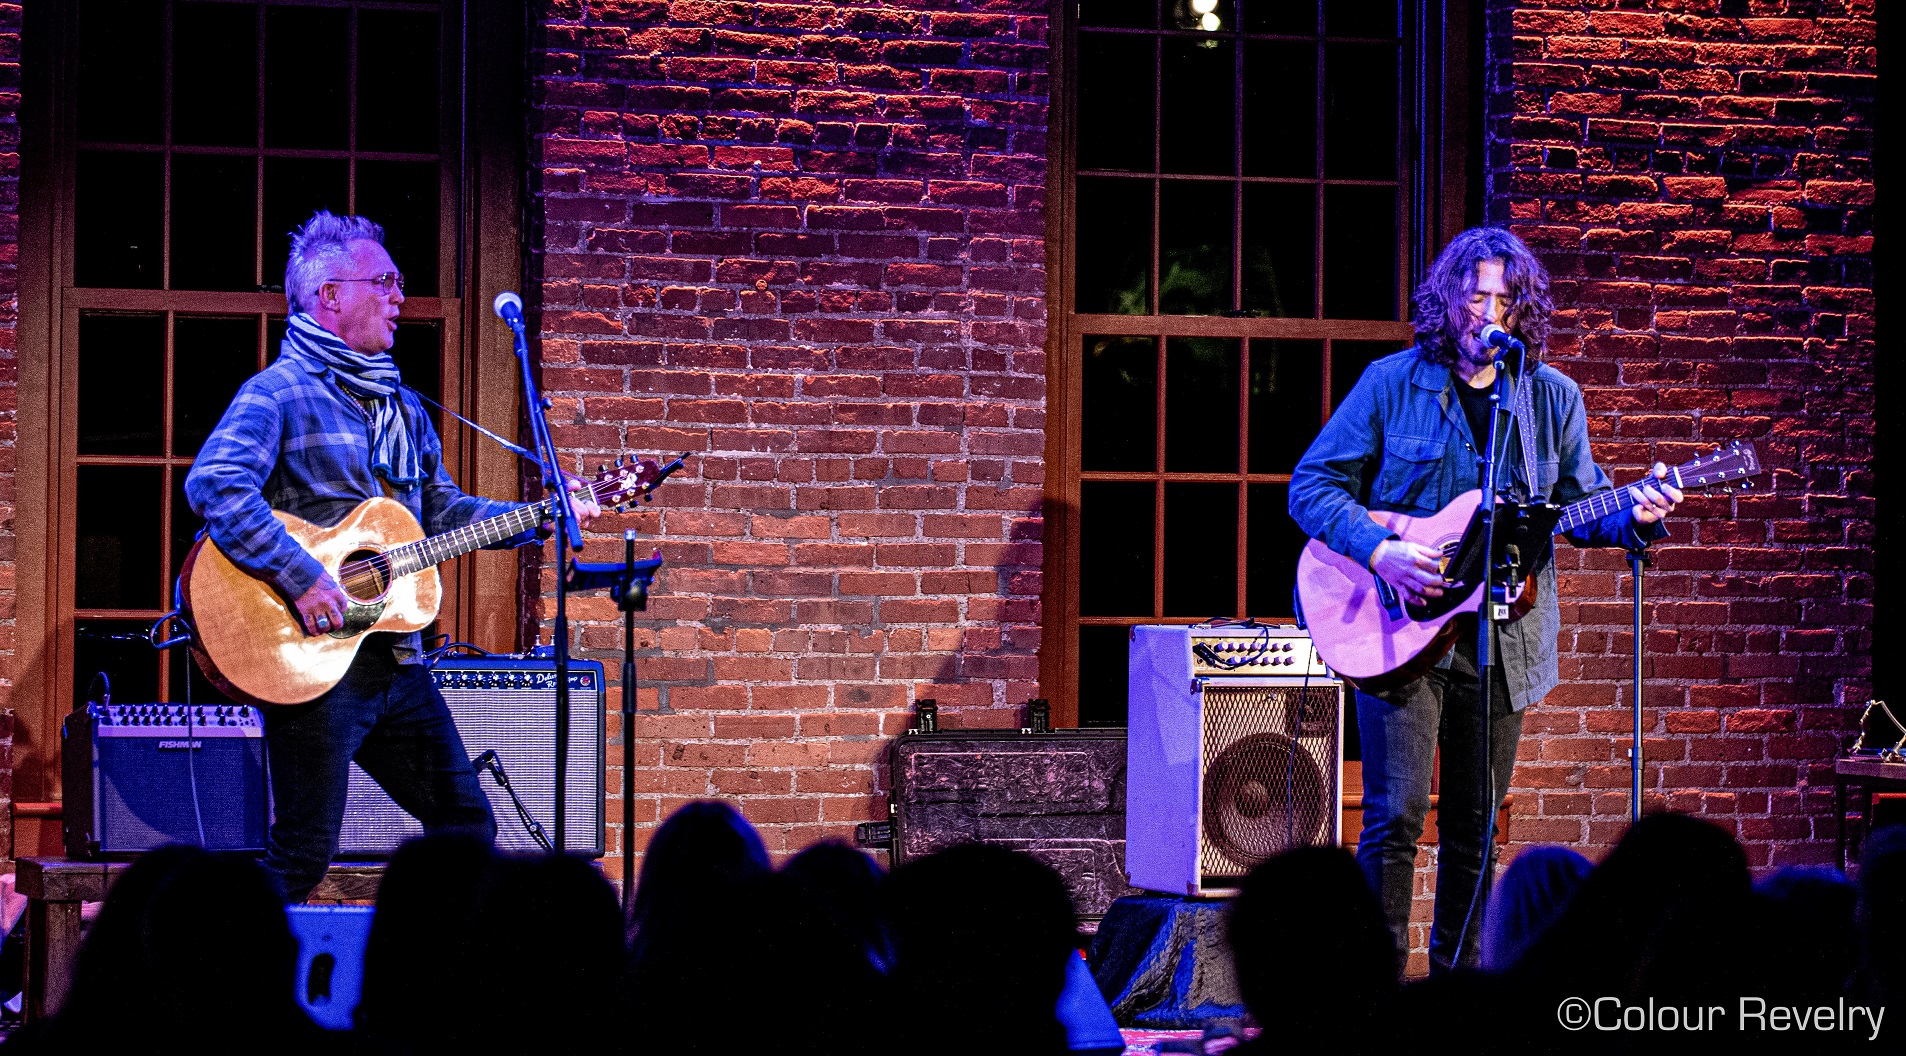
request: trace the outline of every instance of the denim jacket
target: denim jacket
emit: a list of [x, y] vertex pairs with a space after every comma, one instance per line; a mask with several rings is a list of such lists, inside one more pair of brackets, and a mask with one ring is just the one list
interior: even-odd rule
[[[1481, 442], [1474, 438], [1455, 391], [1452, 370], [1408, 349], [1372, 363], [1315, 439], [1293, 472], [1289, 492], [1289, 514], [1305, 533], [1367, 568], [1376, 546], [1395, 535], [1369, 519], [1370, 510], [1426, 515], [1439, 511], [1457, 496], [1479, 487]], [[1535, 496], [1563, 506], [1613, 486], [1592, 459], [1581, 392], [1574, 381], [1551, 367], [1539, 364], [1532, 376]], [[1497, 642], [1514, 709], [1518, 710], [1541, 699], [1558, 684], [1557, 649], [1559, 611], [1553, 562], [1544, 562], [1537, 576], [1535, 608], [1522, 619], [1502, 626]], [[1668, 534], [1663, 525], [1639, 525], [1625, 508], [1567, 535], [1574, 545], [1640, 548]], [[1523, 467], [1520, 430], [1515, 429], [1504, 460], [1503, 492], [1526, 501], [1531, 495]]]

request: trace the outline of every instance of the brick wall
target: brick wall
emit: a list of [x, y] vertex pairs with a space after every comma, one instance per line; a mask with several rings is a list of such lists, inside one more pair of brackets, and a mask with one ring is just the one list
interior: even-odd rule
[[[1030, 0], [840, 7], [818, 3], [570, 2], [547, 4], [534, 53], [531, 245], [546, 389], [555, 398], [556, 443], [595, 462], [617, 450], [691, 453], [690, 469], [663, 489], [653, 510], [605, 521], [610, 533], [632, 525], [669, 560], [641, 630], [641, 720], [633, 735], [640, 846], [653, 822], [690, 797], [721, 796], [735, 801], [781, 851], [883, 816], [887, 738], [906, 727], [915, 698], [936, 697], [950, 726], [1018, 726], [1018, 705], [1036, 694], [1044, 418], [1044, 198], [1047, 97], [1046, 5]], [[620, 637], [606, 600], [577, 602], [580, 651], [613, 662]], [[620, 553], [620, 539], [590, 545], [596, 559]]]
[[[15, 679], [16, 603], [14, 506], [16, 457], [18, 266], [20, 143], [18, 119], [20, 96], [20, 43], [23, 8], [18, 4], [0, 4], [0, 696], [9, 704]], [[12, 743], [12, 712], [0, 704], [0, 857], [11, 847]]]
[[[1491, 70], [1503, 71], [1488, 97], [1490, 210], [1535, 245], [1553, 270], [1558, 316], [1551, 361], [1584, 385], [1598, 459], [1625, 482], [1655, 459], [1674, 464], [1713, 444], [1752, 439], [1769, 471], [1753, 496], [1692, 495], [1646, 584], [1652, 678], [1645, 697], [1650, 804], [1703, 814], [1737, 832], [1756, 867], [1827, 861], [1833, 850], [1830, 759], [1869, 691], [1874, 512], [1872, 227], [1875, 28], [1872, 0], [1648, 0], [1632, 3], [1497, 3], [1490, 4]], [[1601, 848], [1616, 840], [1626, 819], [1630, 589], [1621, 552], [1562, 550], [1563, 686], [1530, 715], [1517, 777], [1514, 839]]]

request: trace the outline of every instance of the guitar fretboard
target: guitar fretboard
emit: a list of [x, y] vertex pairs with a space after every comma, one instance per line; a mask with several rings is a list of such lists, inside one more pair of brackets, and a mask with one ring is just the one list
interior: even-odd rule
[[508, 539], [535, 527], [548, 516], [552, 500], [545, 500], [441, 534], [385, 551], [380, 557], [387, 563], [390, 576], [400, 576], [431, 567], [477, 549]]

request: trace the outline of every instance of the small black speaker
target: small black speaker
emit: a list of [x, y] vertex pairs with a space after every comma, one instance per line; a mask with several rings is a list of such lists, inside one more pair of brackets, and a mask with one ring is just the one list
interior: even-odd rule
[[131, 855], [171, 843], [199, 844], [216, 851], [263, 852], [270, 821], [263, 720], [257, 708], [234, 705], [92, 704], [67, 716], [62, 727], [62, 758], [65, 794], [63, 814], [64, 841], [68, 858], [85, 859]]

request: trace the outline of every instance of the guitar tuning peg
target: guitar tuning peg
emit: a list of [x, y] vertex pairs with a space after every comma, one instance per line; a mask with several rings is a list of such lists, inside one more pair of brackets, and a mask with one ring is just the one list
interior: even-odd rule
[[623, 467], [625, 463], [623, 457], [618, 457], [615, 462], [615, 466], [619, 468]]
[[608, 469], [608, 463], [600, 463], [599, 466], [599, 473], [607, 473]]

